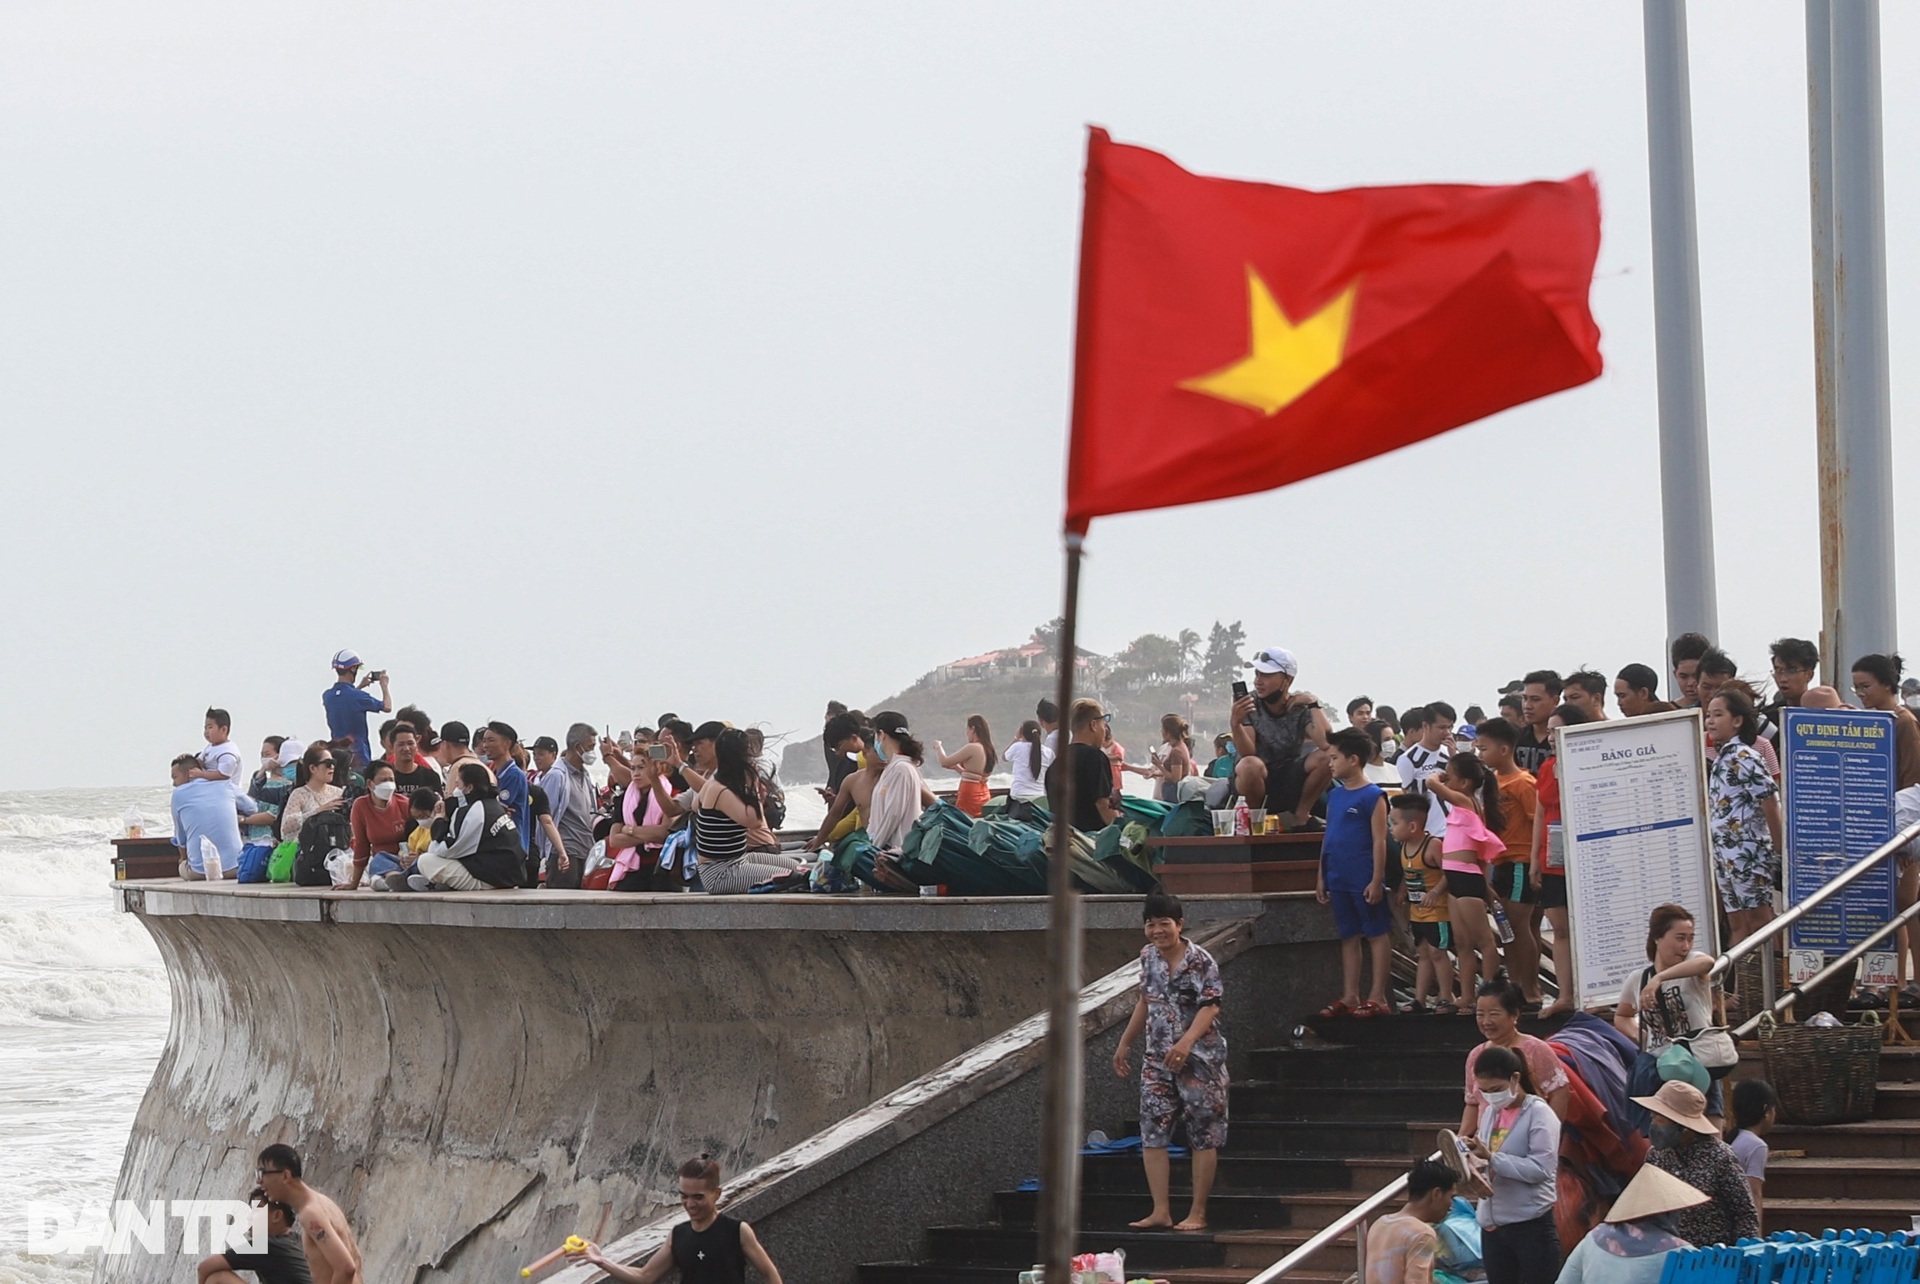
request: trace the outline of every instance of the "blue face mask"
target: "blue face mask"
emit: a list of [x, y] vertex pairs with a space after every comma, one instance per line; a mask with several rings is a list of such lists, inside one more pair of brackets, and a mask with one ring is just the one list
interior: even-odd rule
[[886, 762], [888, 758], [883, 743], [877, 735], [874, 741], [873, 751], [880, 762]]

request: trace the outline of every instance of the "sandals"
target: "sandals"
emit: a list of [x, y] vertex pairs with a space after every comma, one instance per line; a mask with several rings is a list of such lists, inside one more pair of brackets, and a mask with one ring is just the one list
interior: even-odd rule
[[1355, 1010], [1349, 1007], [1341, 1000], [1337, 999], [1318, 1012], [1319, 1019], [1331, 1020], [1342, 1017], [1353, 1015]]
[[1352, 1010], [1352, 1016], [1356, 1019], [1368, 1019], [1379, 1016], [1390, 1016], [1395, 1013], [1390, 1005], [1371, 1000], [1366, 1000]]

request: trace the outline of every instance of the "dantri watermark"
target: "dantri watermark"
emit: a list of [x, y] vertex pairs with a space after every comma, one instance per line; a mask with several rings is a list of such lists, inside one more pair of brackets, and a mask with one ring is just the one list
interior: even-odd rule
[[121, 1200], [108, 1205], [75, 1205], [46, 1201], [27, 1202], [27, 1252], [31, 1255], [84, 1254], [94, 1250], [106, 1256], [183, 1254], [194, 1256], [224, 1252], [265, 1254], [269, 1238], [267, 1207], [242, 1200], [152, 1200], [144, 1203]]

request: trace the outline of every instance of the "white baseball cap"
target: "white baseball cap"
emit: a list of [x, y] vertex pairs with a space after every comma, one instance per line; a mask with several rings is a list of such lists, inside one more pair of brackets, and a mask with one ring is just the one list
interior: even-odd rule
[[1291, 651], [1280, 647], [1270, 647], [1261, 651], [1254, 657], [1253, 666], [1256, 673], [1269, 674], [1281, 673], [1290, 676], [1298, 676], [1298, 661]]
[[337, 670], [353, 669], [362, 666], [361, 658], [352, 649], [340, 649], [333, 657], [332, 666]]

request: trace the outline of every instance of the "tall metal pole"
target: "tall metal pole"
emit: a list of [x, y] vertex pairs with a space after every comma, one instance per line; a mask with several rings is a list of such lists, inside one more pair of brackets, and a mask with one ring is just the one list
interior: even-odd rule
[[1045, 1050], [1040, 1176], [1037, 1225], [1040, 1257], [1047, 1281], [1066, 1281], [1079, 1234], [1079, 1159], [1083, 1090], [1083, 1050], [1079, 1005], [1082, 959], [1082, 904], [1071, 877], [1071, 849], [1074, 790], [1069, 751], [1077, 642], [1077, 600], [1084, 536], [1070, 530], [1066, 535], [1065, 602], [1058, 642], [1058, 705], [1060, 724], [1057, 785], [1049, 800], [1053, 821], [1050, 833], [1047, 961], [1048, 1021]]
[[1845, 532], [1841, 519], [1842, 479], [1837, 431], [1834, 340], [1836, 327], [1833, 231], [1833, 156], [1831, 0], [1805, 0], [1806, 23], [1813, 298], [1821, 611], [1819, 640], [1823, 681], [1843, 691], [1848, 689], [1846, 675], [1838, 666], [1853, 661], [1835, 659], [1839, 638], [1840, 569]]
[[1850, 665], [1863, 654], [1893, 651], [1896, 636], [1890, 396], [1889, 389], [1878, 0], [1833, 0], [1831, 13], [1836, 394], [1840, 528], [1844, 531], [1839, 570], [1837, 664]]
[[1717, 609], [1694, 196], [1685, 0], [1643, 0], [1652, 228], [1666, 602], [1668, 640], [1690, 630], [1717, 638]]

